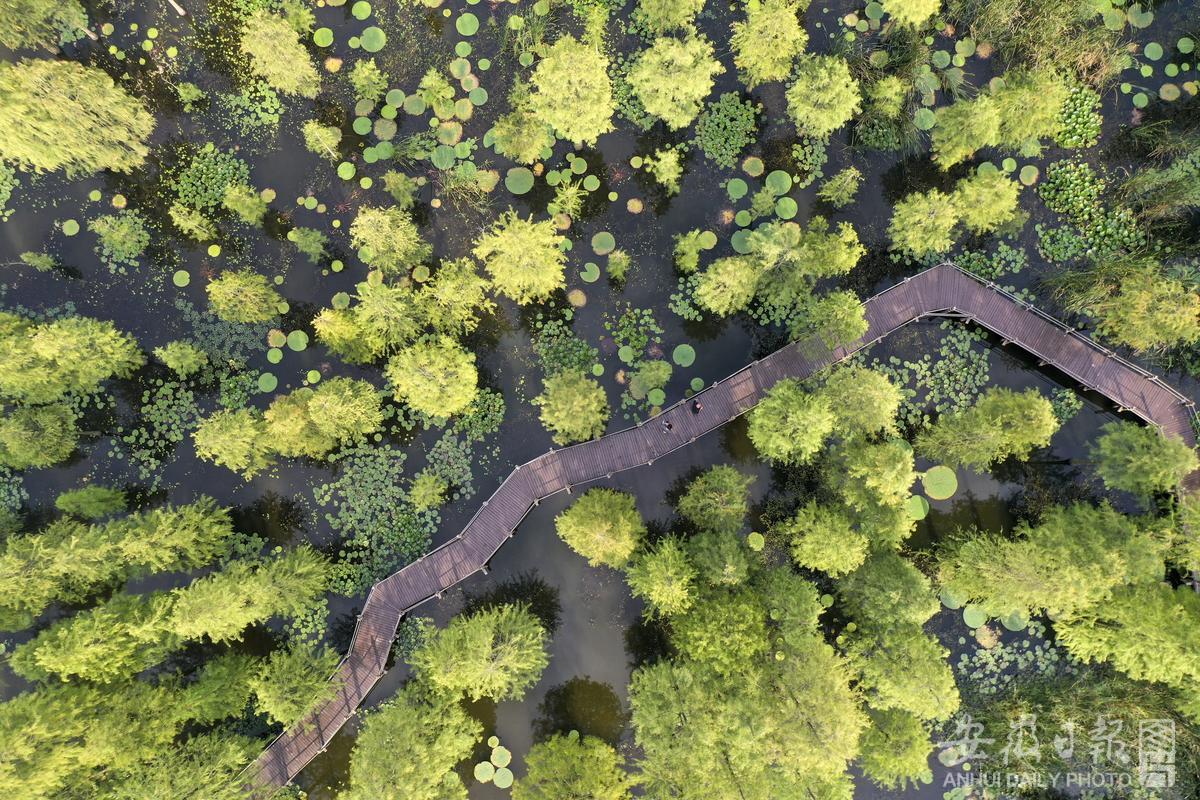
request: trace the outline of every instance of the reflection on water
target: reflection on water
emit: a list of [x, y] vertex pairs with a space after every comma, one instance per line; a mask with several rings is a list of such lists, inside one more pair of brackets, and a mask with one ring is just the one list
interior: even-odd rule
[[613, 745], [617, 745], [628, 722], [628, 716], [611, 685], [595, 681], [584, 676], [573, 678], [548, 690], [538, 708], [538, 716], [533, 722], [534, 737], [535, 741], [542, 741], [557, 733], [566, 733], [576, 729], [580, 734], [601, 738]]

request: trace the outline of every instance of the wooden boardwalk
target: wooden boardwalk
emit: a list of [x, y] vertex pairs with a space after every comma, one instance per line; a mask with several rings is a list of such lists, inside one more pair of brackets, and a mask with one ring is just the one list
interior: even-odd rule
[[[969, 319], [1022, 348], [1166, 433], [1195, 446], [1192, 402], [1160, 380], [1023, 301], [951, 265], [944, 264], [907, 279], [863, 303], [869, 330], [857, 343], [831, 350], [815, 339], [790, 344], [698, 393], [704, 410], [694, 415], [688, 401], [680, 401], [647, 423], [548, 453], [515, 468], [457, 536], [372, 587], [354, 634], [350, 650], [332, 679], [341, 684], [335, 696], [309, 717], [274, 740], [245, 773], [248, 792], [264, 798], [291, 781], [319, 753], [356, 710], [382, 674], [401, 616], [482, 569], [514, 532], [524, 517], [540, 499], [623, 470], [649, 464], [749, 411], [777, 381], [789, 378], [805, 378], [875, 343], [905, 325], [928, 316], [949, 315]], [[672, 431], [663, 431], [662, 418], [672, 421]]]

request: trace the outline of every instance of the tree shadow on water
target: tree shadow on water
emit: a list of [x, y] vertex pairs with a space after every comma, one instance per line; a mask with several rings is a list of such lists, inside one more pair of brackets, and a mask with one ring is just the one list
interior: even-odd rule
[[592, 680], [586, 676], [571, 679], [550, 689], [539, 706], [539, 713], [533, 724], [535, 741], [543, 741], [556, 734], [577, 730], [580, 734], [598, 737], [616, 746], [628, 721], [628, 715], [610, 684]]

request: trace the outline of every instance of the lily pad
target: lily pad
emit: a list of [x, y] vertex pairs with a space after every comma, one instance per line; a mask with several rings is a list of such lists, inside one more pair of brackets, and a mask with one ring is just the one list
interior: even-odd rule
[[598, 280], [600, 276], [600, 270], [597, 264], [593, 262], [587, 262], [580, 274], [581, 278], [588, 283], [592, 283]]
[[775, 170], [767, 175], [765, 182], [766, 187], [777, 196], [785, 195], [791, 188], [792, 184], [792, 178], [790, 174], [782, 170]]
[[699, 377], [695, 377], [691, 379], [690, 384], [691, 391], [698, 392], [703, 390], [705, 384], [703, 379]]
[[507, 768], [499, 768], [496, 771], [492, 781], [497, 788], [503, 789], [507, 789], [511, 787], [514, 781], [514, 774]]
[[264, 372], [259, 375], [257, 383], [260, 393], [268, 393], [274, 391], [278, 385], [278, 378], [273, 374], [268, 372]]
[[528, 168], [522, 167], [515, 167], [508, 170], [505, 179], [505, 187], [513, 194], [518, 195], [522, 195], [531, 190], [534, 184], [534, 175]]
[[297, 352], [305, 350], [308, 346], [309, 340], [307, 333], [301, 330], [294, 330], [287, 335], [287, 344], [290, 349]]
[[498, 767], [507, 767], [511, 762], [511, 752], [505, 747], [497, 745], [493, 748], [490, 759], [491, 763]]
[[320, 47], [328, 47], [333, 43], [334, 39], [333, 31], [327, 27], [321, 27], [314, 31], [312, 36], [314, 44]]
[[598, 255], [606, 255], [610, 253], [615, 249], [616, 245], [615, 237], [609, 232], [603, 231], [594, 234], [591, 240], [591, 245], [594, 252]]
[[472, 36], [479, 30], [479, 20], [473, 13], [465, 12], [458, 17], [455, 24], [456, 29], [458, 33], [464, 36]]
[[628, 345], [624, 345], [619, 348], [617, 355], [619, 359], [626, 364], [631, 364], [636, 356], [634, 349]]
[[927, 516], [930, 508], [928, 500], [924, 497], [919, 495], [915, 495], [908, 498], [905, 505], [906, 510], [911, 519], [916, 520], [922, 520]]
[[1028, 626], [1029, 622], [1028, 616], [1020, 612], [1014, 612], [1005, 616], [1000, 619], [1001, 625], [1010, 631], [1018, 631], [1023, 630]]
[[492, 781], [496, 772], [494, 765], [487, 761], [476, 763], [473, 771], [475, 779], [482, 783], [488, 783]]
[[929, 498], [936, 500], [944, 500], [953, 496], [957, 490], [958, 486], [957, 476], [949, 466], [939, 465], [930, 468], [922, 477], [922, 485]]
[[748, 185], [742, 178], [732, 178], [726, 185], [726, 191], [731, 200], [735, 201], [745, 197], [748, 192]]
[[1161, 44], [1152, 41], [1146, 44], [1143, 51], [1145, 56], [1152, 61], [1158, 61], [1164, 56], [1164, 50]]
[[963, 609], [962, 615], [965, 624], [972, 629], [977, 628], [985, 624], [988, 618], [987, 614], [977, 606], [972, 604], [968, 604]]
[[696, 354], [694, 348], [690, 345], [685, 343], [676, 346], [673, 350], [672, 355], [672, 359], [676, 365], [687, 368], [695, 362]]
[[1027, 164], [1022, 167], [1019, 174], [1019, 178], [1021, 183], [1026, 186], [1032, 186], [1037, 182], [1040, 174], [1037, 165]]
[[775, 213], [780, 219], [787, 220], [793, 219], [798, 214], [798, 204], [793, 198], [785, 196], [778, 199], [775, 206]]
[[78, 221], [74, 219], [67, 219], [62, 223], [61, 228], [63, 234], [68, 237], [77, 235], [80, 230], [80, 225]]
[[366, 20], [371, 14], [371, 8], [370, 3], [365, 0], [358, 0], [351, 8], [351, 13], [354, 18], [361, 21]]
[[372, 26], [365, 29], [360, 36], [360, 44], [363, 50], [369, 53], [379, 52], [386, 45], [386, 35], [383, 30], [375, 26]]
[[1127, 13], [1129, 24], [1135, 28], [1143, 29], [1148, 27], [1152, 24], [1154, 17], [1153, 11], [1143, 9], [1142, 3], [1135, 3], [1129, 6]]
[[926, 131], [932, 129], [936, 123], [936, 115], [930, 108], [920, 108], [915, 113], [913, 119], [914, 125], [920, 130]]
[[747, 536], [746, 542], [748, 547], [755, 552], [761, 552], [765, 545], [765, 537], [760, 533], [756, 531], [752, 531]]
[[341, 162], [337, 168], [337, 176], [343, 180], [350, 180], [356, 175], [356, 168], [351, 162]]
[[653, 388], [647, 394], [647, 400], [654, 406], [660, 406], [665, 403], [666, 397], [664, 390], [660, 388]]
[[966, 602], [968, 598], [947, 588], [942, 590], [939, 595], [939, 598], [945, 607], [952, 610], [956, 610], [962, 607]]

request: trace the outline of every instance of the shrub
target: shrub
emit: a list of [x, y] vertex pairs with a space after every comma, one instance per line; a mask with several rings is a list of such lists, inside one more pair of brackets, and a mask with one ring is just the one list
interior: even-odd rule
[[555, 520], [556, 530], [560, 538], [577, 553], [586, 558], [591, 566], [603, 565], [619, 569], [624, 567], [640, 544], [645, 532], [645, 525], [631, 495], [604, 488], [588, 490]]
[[819, 137], [827, 136], [850, 120], [861, 108], [861, 98], [857, 82], [851, 74], [848, 63], [842, 57], [826, 55], [809, 55], [801, 59], [794, 81], [786, 92], [789, 116], [801, 134]]

